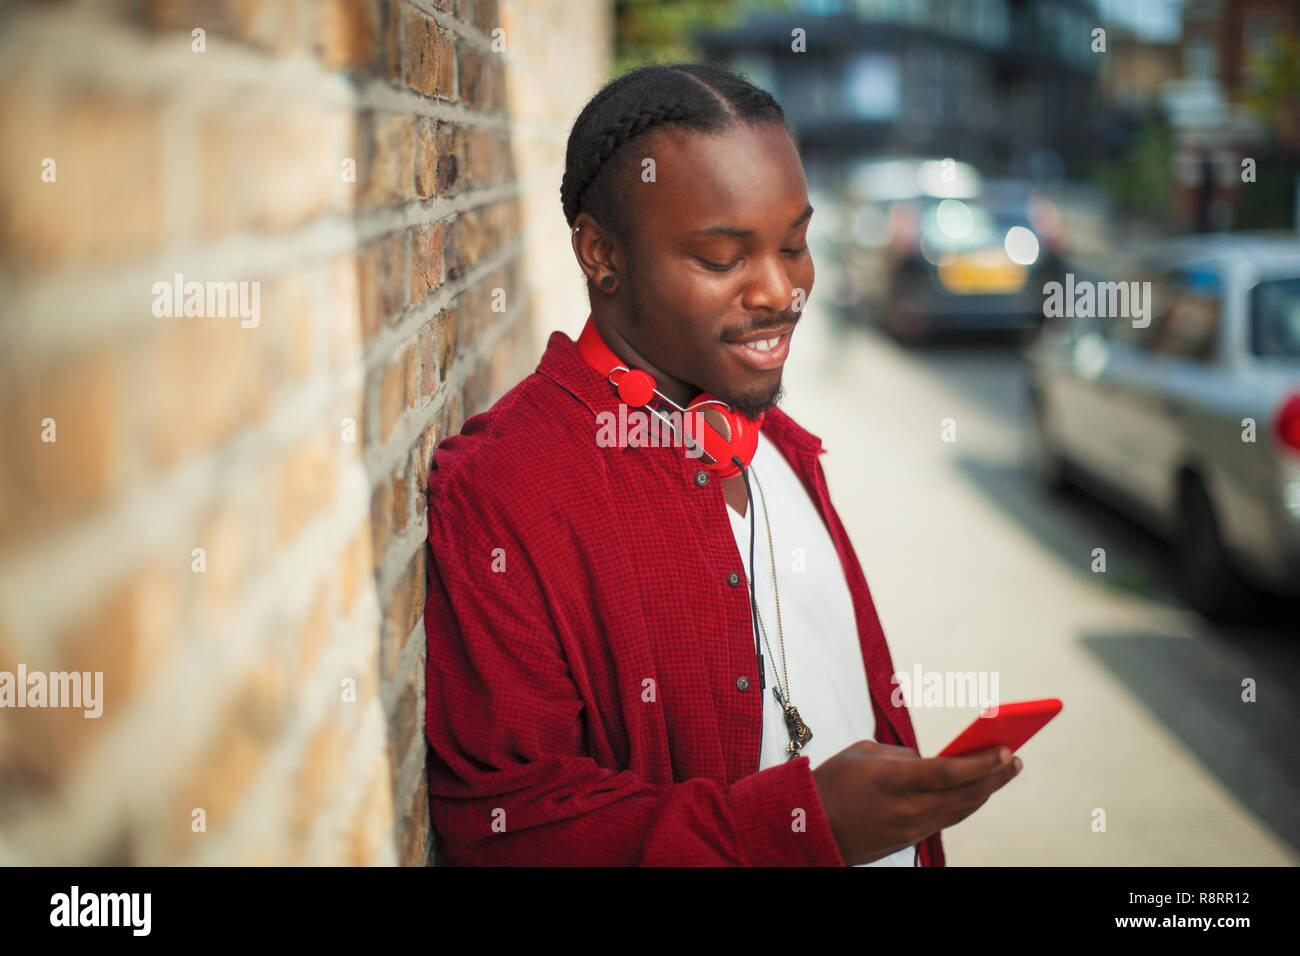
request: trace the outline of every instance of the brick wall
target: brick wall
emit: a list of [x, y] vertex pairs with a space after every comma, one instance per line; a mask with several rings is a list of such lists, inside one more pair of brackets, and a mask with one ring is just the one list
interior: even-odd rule
[[103, 672], [102, 716], [52, 707], [0, 708], [0, 862], [51, 864], [422, 864], [431, 861], [423, 730], [425, 477], [435, 444], [534, 367], [550, 328], [577, 329], [587, 309], [558, 200], [566, 133], [583, 102], [606, 79], [611, 15], [598, 0], [140, 0], [4, 5], [0, 21], [0, 672]]

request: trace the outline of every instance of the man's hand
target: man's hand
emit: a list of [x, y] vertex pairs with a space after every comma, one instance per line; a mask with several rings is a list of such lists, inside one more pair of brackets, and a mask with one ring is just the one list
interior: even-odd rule
[[811, 772], [840, 853], [849, 866], [871, 862], [917, 842], [966, 818], [1020, 771], [1020, 763], [1005, 746], [956, 757], [921, 758], [914, 749], [859, 740], [823, 762]]

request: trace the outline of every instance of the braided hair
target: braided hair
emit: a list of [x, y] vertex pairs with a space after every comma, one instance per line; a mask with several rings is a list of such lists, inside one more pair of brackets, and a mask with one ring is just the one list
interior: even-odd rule
[[627, 217], [628, 158], [633, 152], [630, 145], [649, 130], [671, 124], [706, 133], [716, 133], [739, 124], [777, 123], [793, 135], [782, 109], [770, 93], [752, 84], [744, 75], [715, 65], [698, 63], [668, 63], [637, 67], [609, 82], [588, 101], [573, 126], [568, 139], [561, 191], [562, 208], [571, 230], [579, 213], [586, 212], [617, 240], [626, 243], [629, 233]]

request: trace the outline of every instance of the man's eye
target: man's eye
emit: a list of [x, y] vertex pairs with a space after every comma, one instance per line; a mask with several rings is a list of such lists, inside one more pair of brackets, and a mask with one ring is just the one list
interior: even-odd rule
[[807, 245], [805, 245], [795, 249], [786, 249], [781, 251], [794, 255], [800, 255], [807, 251]]
[[730, 271], [735, 265], [739, 263], [739, 259], [729, 264], [719, 265], [699, 257], [695, 258], [712, 271], [723, 272]]

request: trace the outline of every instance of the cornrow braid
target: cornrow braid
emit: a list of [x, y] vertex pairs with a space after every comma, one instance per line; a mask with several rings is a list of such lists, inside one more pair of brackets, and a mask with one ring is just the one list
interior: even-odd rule
[[606, 84], [585, 106], [575, 122], [568, 139], [561, 191], [562, 208], [570, 229], [580, 212], [586, 212], [620, 241], [626, 241], [629, 234], [627, 219], [628, 158], [634, 142], [650, 130], [669, 125], [714, 134], [740, 123], [777, 123], [790, 132], [783, 110], [770, 93], [752, 84], [744, 75], [711, 64], [675, 63], [636, 67]]

